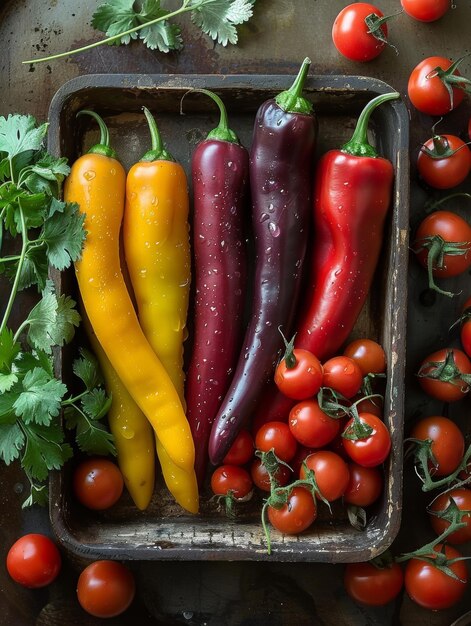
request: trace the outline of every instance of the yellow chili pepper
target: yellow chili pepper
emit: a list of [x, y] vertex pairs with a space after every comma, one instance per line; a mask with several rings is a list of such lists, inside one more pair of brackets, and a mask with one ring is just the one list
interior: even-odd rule
[[154, 119], [148, 110], [144, 108], [152, 139], [152, 148], [129, 171], [126, 184], [126, 201], [123, 225], [123, 239], [126, 262], [137, 303], [139, 320], [146, 336], [173, 382], [184, 406], [183, 342], [185, 337], [191, 273], [188, 214], [189, 210], [188, 185], [184, 169], [163, 147], [161, 137]]
[[152, 497], [155, 479], [155, 439], [151, 425], [141, 410], [132, 398], [109, 361], [94, 332], [87, 315], [82, 306], [82, 323], [101, 368], [107, 391], [112, 397], [112, 402], [107, 416], [110, 430], [113, 435], [117, 453], [118, 464], [123, 475], [125, 484], [136, 506], [141, 510], [146, 509]]
[[133, 398], [149, 420], [162, 444], [173, 462], [188, 473], [194, 472], [194, 446], [189, 426], [177, 392], [168, 375], [146, 338], [141, 328], [121, 272], [119, 253], [119, 235], [124, 209], [125, 187], [125, 172], [109, 146], [108, 131], [103, 121], [96, 113], [88, 112], [100, 124], [101, 143], [93, 147], [73, 164], [64, 188], [65, 199], [70, 202], [77, 202], [85, 216], [85, 226], [87, 237], [81, 258], [76, 264], [76, 274], [83, 303], [97, 337], [112, 365]]
[[195, 471], [187, 472], [178, 467], [170, 458], [158, 438], [156, 441], [157, 453], [161, 467], [163, 477], [168, 488], [177, 502], [184, 508], [192, 513], [197, 513], [199, 508], [198, 487]]

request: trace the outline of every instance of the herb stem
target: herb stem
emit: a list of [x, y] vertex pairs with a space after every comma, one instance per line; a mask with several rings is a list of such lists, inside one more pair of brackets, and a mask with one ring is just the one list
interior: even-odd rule
[[11, 313], [18, 289], [21, 275], [21, 273], [29, 243], [26, 230], [24, 215], [20, 202], [18, 206], [21, 223], [22, 246], [17, 269], [14, 281], [0, 328], [0, 334], [4, 331]]
[[152, 20], [142, 23], [137, 26], [122, 32], [118, 34], [72, 50], [41, 58], [22, 61], [22, 64], [31, 64], [54, 60], [83, 52], [101, 45], [111, 43], [125, 36], [130, 35], [142, 29], [153, 25], [161, 21], [169, 19], [186, 12], [195, 10], [204, 5], [213, 3], [216, 0], [201, 0], [198, 2], [192, 2], [192, 0], [183, 0], [182, 4], [178, 9], [160, 16]]

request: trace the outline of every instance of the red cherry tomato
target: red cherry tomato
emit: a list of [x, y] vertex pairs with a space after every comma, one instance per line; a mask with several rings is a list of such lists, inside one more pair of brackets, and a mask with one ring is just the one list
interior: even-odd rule
[[338, 433], [340, 428], [340, 420], [331, 417], [322, 411], [317, 400], [307, 400], [297, 403], [290, 411], [288, 424], [291, 432], [295, 439], [304, 446], [308, 447], [317, 448], [322, 447], [332, 441]]
[[[457, 561], [448, 565], [456, 577], [449, 576], [431, 563], [414, 558], [406, 563], [404, 583], [406, 591], [414, 602], [429, 610], [439, 610], [451, 607], [461, 599], [467, 588], [467, 569], [464, 561]], [[463, 555], [451, 546], [447, 546], [443, 549], [447, 559], [455, 559]], [[443, 548], [442, 543], [434, 547], [434, 552], [441, 552]], [[431, 554], [431, 558], [436, 558], [436, 554]]]
[[223, 460], [223, 465], [244, 465], [249, 462], [253, 456], [254, 450], [254, 444], [253, 439], [249, 431], [243, 428], [238, 434]]
[[[416, 232], [413, 247], [417, 258], [423, 267], [428, 268], [428, 259], [430, 252], [429, 248], [423, 248], [423, 243], [434, 238], [441, 237], [444, 242], [460, 244], [457, 248], [463, 250], [464, 254], [449, 254], [444, 251], [442, 258], [432, 259], [433, 275], [439, 278], [445, 278], [459, 275], [466, 271], [471, 265], [471, 257], [470, 244], [466, 245], [462, 242], [471, 242], [471, 226], [461, 216], [449, 211], [435, 211], [427, 216], [420, 224]], [[442, 261], [441, 265], [436, 264], [438, 259]]]
[[[258, 457], [252, 463], [250, 470], [251, 477], [254, 485], [263, 491], [270, 492], [271, 490], [271, 484], [269, 474], [267, 470]], [[276, 483], [280, 486], [284, 486], [289, 483], [291, 476], [291, 471], [286, 465], [280, 464], [275, 474]]]
[[425, 441], [429, 440], [431, 443], [431, 452], [435, 462], [433, 466], [433, 475], [437, 477], [446, 476], [455, 471], [463, 458], [465, 446], [464, 438], [462, 432], [454, 422], [447, 418], [442, 416], [430, 416], [422, 419], [414, 425], [410, 433], [410, 438]]
[[471, 541], [471, 490], [463, 488], [456, 488], [446, 493], [440, 494], [432, 503], [429, 510], [431, 511], [430, 519], [432, 527], [436, 534], [440, 535], [450, 526], [450, 522], [433, 514], [433, 512], [444, 512], [453, 500], [457, 508], [461, 511], [470, 511], [461, 517], [461, 523], [465, 523], [466, 525], [447, 536], [447, 541], [453, 544], [462, 544]]
[[463, 348], [467, 356], [471, 358], [471, 298], [468, 298], [464, 303], [462, 311], [465, 316], [462, 321], [460, 333], [460, 337]]
[[349, 473], [350, 475], [349, 482], [344, 493], [343, 498], [346, 503], [355, 505], [361, 507], [365, 507], [370, 505], [380, 497], [383, 487], [383, 477], [381, 471], [376, 467], [364, 467], [352, 462], [349, 466]]
[[249, 494], [252, 489], [252, 481], [248, 471], [239, 466], [233, 465], [223, 465], [215, 469], [211, 477], [211, 486], [212, 490], [215, 495], [232, 495], [235, 499], [243, 498]]
[[[383, 50], [385, 43], [377, 38], [372, 34], [368, 32], [370, 30], [365, 21], [365, 17], [375, 14], [379, 19], [385, 15], [376, 7], [368, 3], [358, 2], [347, 6], [339, 12], [334, 22], [332, 32], [332, 39], [335, 46], [342, 55], [351, 60], [363, 62], [372, 60], [378, 56]], [[380, 28], [385, 38], [387, 38], [388, 31], [386, 23], [383, 23]]]
[[287, 397], [297, 400], [301, 400], [309, 398], [317, 394], [321, 386], [322, 382], [323, 369], [321, 363], [313, 353], [303, 349], [296, 349], [292, 352], [296, 363], [291, 367], [286, 358], [283, 358], [277, 366], [275, 371], [274, 380], [279, 390]]
[[471, 153], [467, 145], [458, 136], [446, 134], [427, 140], [422, 147], [435, 153], [438, 150], [433, 146], [437, 145], [439, 150], [447, 149], [453, 152], [450, 156], [446, 154], [440, 158], [433, 157], [421, 148], [417, 161], [417, 167], [419, 175], [427, 184], [436, 189], [450, 189], [462, 183], [468, 176], [471, 166]]
[[27, 534], [18, 539], [11, 547], [7, 555], [6, 564], [8, 572], [12, 579], [23, 586], [29, 588], [39, 588], [50, 584], [57, 576], [61, 568], [61, 556], [59, 551], [54, 542], [45, 535], [32, 533], [33, 534]]
[[118, 467], [110, 460], [103, 458], [91, 458], [82, 462], [76, 467], [73, 477], [73, 487], [74, 493], [79, 502], [88, 508], [96, 510], [103, 510], [111, 507], [118, 501], [122, 494], [124, 483], [122, 474]]
[[[432, 397], [442, 401], [450, 403], [458, 401], [465, 397], [469, 391], [469, 385], [460, 379], [461, 373], [468, 376], [471, 375], [471, 362], [465, 353], [458, 349], [454, 348], [452, 349], [441, 349], [431, 354], [424, 359], [419, 369], [419, 382], [423, 390]], [[443, 379], [426, 377], [428, 375], [436, 376], [437, 370], [443, 366], [449, 356], [452, 351], [455, 369], [454, 370], [452, 365], [446, 367], [443, 373]]]
[[362, 371], [358, 363], [352, 358], [345, 356], [337, 356], [330, 359], [324, 363], [324, 367], [323, 386], [330, 387], [347, 398], [351, 398], [359, 392], [363, 382], [363, 376]]
[[255, 438], [255, 446], [259, 451], [267, 452], [273, 449], [276, 456], [281, 460], [287, 463], [295, 456], [297, 448], [297, 444], [296, 440], [290, 431], [288, 424], [274, 421], [264, 424], [257, 432]]
[[380, 569], [368, 561], [363, 563], [351, 563], [346, 566], [344, 577], [344, 582], [345, 588], [349, 596], [355, 601], [368, 606], [382, 606], [387, 604], [397, 597], [403, 586], [404, 582], [404, 578], [402, 570], [399, 564], [393, 562], [390, 566], [386, 566]]
[[78, 600], [83, 609], [95, 617], [106, 618], [117, 616], [124, 612], [132, 603], [135, 593], [135, 582], [132, 572], [119, 562], [106, 560], [100, 560], [89, 565], [81, 572], [77, 586], [77, 594]]
[[267, 507], [268, 518], [273, 527], [285, 534], [297, 534], [308, 528], [315, 520], [317, 516], [317, 506], [310, 492], [302, 487], [294, 487], [289, 495], [288, 502], [279, 509], [271, 506]]
[[372, 398], [365, 398], [360, 400], [356, 405], [357, 409], [359, 413], [370, 413], [375, 415], [381, 418], [383, 415], [383, 403], [382, 398], [376, 396]]
[[[344, 448], [351, 459], [358, 464], [367, 467], [373, 467], [379, 465], [385, 461], [389, 454], [391, 446], [391, 440], [389, 432], [386, 426], [377, 416], [367, 413], [359, 413], [360, 422], [373, 428], [371, 434], [364, 438], [358, 439], [349, 439], [344, 437]], [[353, 426], [353, 418], [348, 422], [345, 430], [348, 430]]]
[[[321, 495], [329, 502], [336, 500], [343, 495], [349, 482], [349, 469], [347, 463], [338, 455], [331, 451], [323, 450], [311, 454], [305, 460], [305, 465], [315, 473], [315, 479]], [[305, 479], [306, 473], [302, 465], [299, 474], [301, 479]]]
[[[423, 113], [433, 116], [445, 115], [457, 107], [462, 102], [464, 95], [463, 89], [452, 87], [452, 100], [446, 87], [440, 77], [436, 76], [436, 69], [448, 70], [452, 64], [452, 61], [444, 57], [438, 56], [432, 56], [421, 61], [411, 72], [408, 83], [408, 93], [410, 100], [414, 107]], [[452, 73], [456, 76], [461, 75], [457, 69]]]
[[419, 21], [430, 22], [440, 19], [447, 12], [451, 5], [449, 0], [401, 0], [401, 4], [405, 12], [411, 17]]
[[370, 373], [377, 374], [386, 372], [386, 356], [383, 347], [375, 341], [367, 338], [360, 338], [349, 343], [344, 350], [343, 354], [352, 359], [360, 366], [363, 377]]

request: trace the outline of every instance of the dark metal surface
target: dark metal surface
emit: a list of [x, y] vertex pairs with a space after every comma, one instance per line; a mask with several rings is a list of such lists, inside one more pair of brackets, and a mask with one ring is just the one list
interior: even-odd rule
[[[0, 116], [11, 112], [30, 113], [45, 121], [53, 93], [68, 79], [88, 73], [182, 73], [263, 74], [294, 73], [303, 57], [311, 56], [313, 74], [364, 74], [383, 80], [401, 92], [407, 104], [406, 86], [410, 70], [423, 58], [436, 53], [455, 58], [470, 51], [469, 26], [471, 15], [471, 1], [463, 0], [439, 22], [429, 24], [417, 23], [403, 15], [390, 22], [390, 35], [400, 54], [387, 48], [378, 59], [368, 64], [353, 63], [339, 56], [331, 42], [331, 26], [337, 13], [349, 2], [337, 0], [257, 0], [254, 19], [241, 29], [238, 47], [219, 48], [193, 28], [188, 18], [181, 19], [185, 48], [181, 53], [164, 55], [145, 49], [139, 42], [128, 47], [101, 47], [68, 59], [34, 67], [22, 66], [20, 61], [35, 54], [53, 53], [96, 40], [99, 35], [90, 27], [90, 17], [100, 0], [4, 0], [0, 8]], [[450, 610], [433, 613], [419, 608], [404, 595], [385, 609], [363, 609], [354, 604], [343, 592], [342, 566], [321, 564], [203, 563], [133, 563], [140, 594], [126, 616], [107, 621], [111, 624], [199, 624], [218, 625], [266, 624], [381, 625], [389, 624], [447, 626], [471, 608], [471, 593]], [[409, 274], [409, 291], [406, 426], [420, 414], [444, 410], [442, 406], [427, 401], [419, 390], [413, 374], [422, 356], [449, 341], [448, 329], [469, 290], [469, 276], [447, 283], [447, 287], [464, 293], [454, 300], [429, 297], [423, 270], [411, 259]], [[0, 569], [0, 624], [19, 626], [93, 625], [103, 623], [81, 612], [75, 598], [75, 584], [84, 560], [66, 559], [60, 579], [45, 591], [27, 591], [10, 582], [3, 565]], [[4, 562], [7, 549], [19, 535], [34, 530], [51, 532], [46, 510], [20, 511], [24, 478], [16, 467], [0, 467], [0, 563]], [[424, 510], [431, 497], [423, 494], [409, 464], [405, 464], [404, 518], [399, 536], [393, 547], [396, 552], [416, 548], [433, 537]], [[414, 164], [419, 144], [430, 136], [432, 120], [410, 108], [411, 126], [410, 144], [413, 182], [412, 225], [420, 217], [423, 201], [432, 194], [415, 182]], [[443, 132], [463, 133], [471, 110], [469, 99], [442, 123]], [[469, 423], [469, 402], [450, 411], [462, 424]], [[398, 0], [382, 0], [381, 8], [386, 15], [399, 10]], [[462, 74], [471, 75], [470, 58], [462, 63]], [[469, 207], [462, 205], [459, 210], [469, 215]]]

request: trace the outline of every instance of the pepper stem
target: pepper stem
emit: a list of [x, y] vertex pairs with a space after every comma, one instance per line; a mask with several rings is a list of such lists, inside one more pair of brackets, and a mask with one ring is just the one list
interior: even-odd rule
[[100, 154], [107, 157], [116, 158], [116, 153], [110, 145], [110, 138], [108, 128], [100, 115], [93, 111], [89, 110], [80, 110], [76, 116], [87, 115], [91, 116], [98, 124], [100, 131], [100, 138], [99, 143], [92, 146], [88, 151], [88, 153], [95, 154]]
[[142, 156], [141, 161], [145, 161], [147, 162], [160, 160], [173, 161], [175, 160], [172, 156], [165, 148], [162, 141], [161, 135], [156, 122], [150, 111], [146, 107], [142, 107], [147, 120], [151, 138], [151, 150], [148, 151]]
[[367, 136], [368, 126], [371, 115], [376, 108], [383, 103], [391, 100], [398, 99], [401, 95], [397, 92], [389, 92], [391, 93], [382, 94], [369, 101], [362, 111], [359, 117], [352, 137], [347, 143], [342, 146], [341, 151], [356, 156], [377, 157], [377, 152], [368, 141]]
[[288, 113], [299, 113], [308, 115], [312, 113], [313, 108], [312, 103], [302, 96], [305, 81], [310, 67], [311, 61], [307, 56], [303, 62], [298, 73], [298, 74], [290, 88], [280, 93], [275, 97], [275, 101], [282, 110]]
[[191, 91], [202, 93], [210, 97], [215, 102], [219, 109], [220, 115], [220, 119], [217, 127], [210, 131], [207, 136], [207, 139], [224, 141], [240, 144], [237, 134], [229, 127], [227, 112], [224, 104], [220, 97], [212, 91], [202, 88], [197, 89], [192, 89]]

